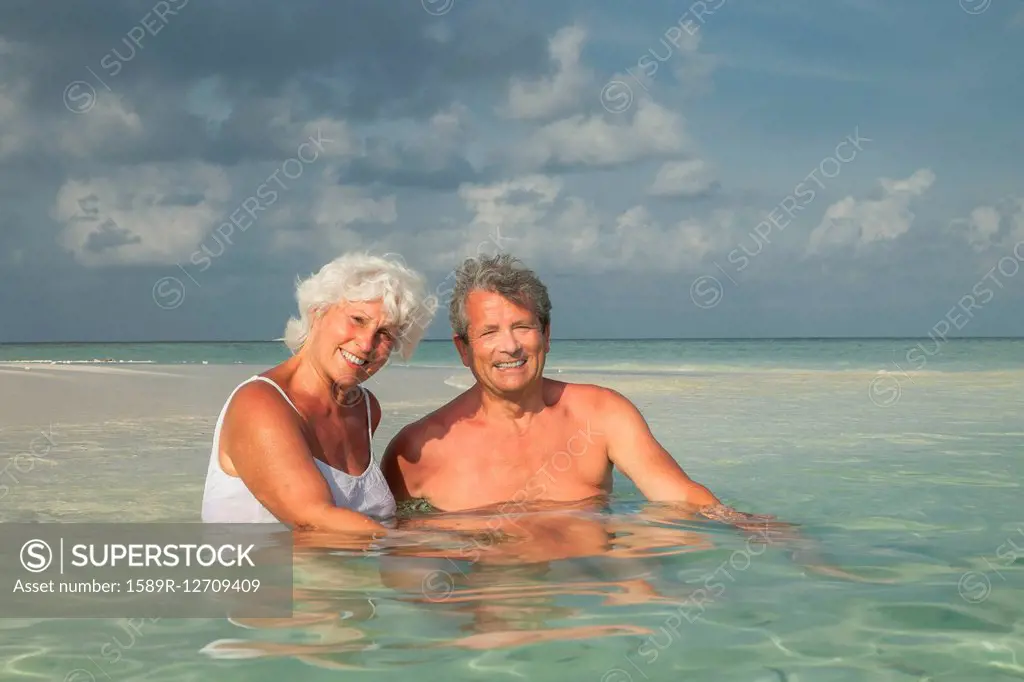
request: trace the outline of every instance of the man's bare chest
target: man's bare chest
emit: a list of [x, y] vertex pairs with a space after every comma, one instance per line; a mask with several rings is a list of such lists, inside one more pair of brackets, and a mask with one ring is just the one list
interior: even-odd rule
[[428, 495], [447, 508], [479, 507], [506, 501], [575, 500], [595, 494], [605, 485], [608, 469], [607, 449], [603, 437], [586, 423], [566, 425], [560, 429], [542, 428], [523, 435], [484, 433], [469, 429], [449, 435], [443, 449], [434, 453]]

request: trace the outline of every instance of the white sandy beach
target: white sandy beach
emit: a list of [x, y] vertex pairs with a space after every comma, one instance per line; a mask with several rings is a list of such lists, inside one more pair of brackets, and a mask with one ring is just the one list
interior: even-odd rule
[[[250, 365], [223, 365], [89, 364], [12, 363], [0, 365], [0, 429], [20, 427], [40, 428], [52, 423], [86, 424], [99, 422], [167, 418], [210, 419], [212, 424], [230, 391], [241, 381], [268, 368]], [[454, 370], [414, 369], [389, 366], [366, 384], [382, 402], [403, 406], [457, 394], [457, 390], [443, 384], [446, 378], [463, 374]]]

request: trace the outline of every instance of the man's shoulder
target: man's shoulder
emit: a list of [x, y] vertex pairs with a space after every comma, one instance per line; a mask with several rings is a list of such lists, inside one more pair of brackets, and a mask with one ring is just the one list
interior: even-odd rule
[[605, 386], [589, 383], [572, 383], [555, 380], [548, 380], [550, 387], [558, 397], [557, 401], [573, 412], [583, 410], [591, 414], [599, 415], [623, 409], [631, 403], [626, 397], [616, 390]]
[[394, 437], [388, 447], [386, 455], [413, 461], [417, 461], [429, 443], [440, 440], [450, 427], [456, 399], [440, 407], [418, 419], [403, 426]]

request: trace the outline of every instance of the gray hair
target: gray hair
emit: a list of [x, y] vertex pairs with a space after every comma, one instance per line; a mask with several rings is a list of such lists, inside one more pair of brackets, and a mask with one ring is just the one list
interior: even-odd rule
[[456, 271], [456, 279], [449, 307], [449, 315], [453, 333], [463, 339], [467, 339], [469, 321], [466, 312], [466, 301], [471, 291], [480, 290], [496, 293], [521, 306], [532, 310], [545, 331], [549, 328], [550, 322], [551, 303], [545, 286], [533, 271], [525, 267], [520, 260], [508, 254], [498, 254], [492, 257], [466, 259]]
[[437, 308], [436, 296], [425, 296], [424, 278], [418, 272], [395, 260], [358, 252], [343, 255], [326, 264], [315, 274], [297, 283], [295, 295], [297, 300], [299, 317], [289, 319], [285, 327], [284, 342], [293, 353], [298, 351], [306, 341], [312, 321], [310, 315], [343, 301], [361, 301], [381, 299], [388, 319], [400, 329], [396, 348], [406, 361], [411, 357]]

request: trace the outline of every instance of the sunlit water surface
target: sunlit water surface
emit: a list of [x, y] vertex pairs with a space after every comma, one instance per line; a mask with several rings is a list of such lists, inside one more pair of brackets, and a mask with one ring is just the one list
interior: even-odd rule
[[[1018, 680], [1024, 678], [1024, 455], [1024, 371], [1002, 371], [922, 372], [882, 387], [871, 372], [806, 371], [666, 377], [636, 376], [576, 377], [612, 385], [635, 399], [659, 439], [693, 476], [735, 506], [799, 525], [802, 551], [784, 537], [764, 544], [748, 533], [646, 503], [621, 476], [609, 505], [501, 518], [478, 516], [476, 535], [438, 531], [434, 543], [422, 540], [430, 523], [463, 530], [473, 519], [419, 515], [408, 544], [398, 539], [370, 552], [303, 549], [297, 565], [295, 615], [292, 619], [115, 621], [0, 619], [0, 672], [5, 680], [114, 680], [409, 680], [588, 680], [614, 682], [653, 680], [803, 681]], [[64, 435], [60, 446], [0, 507], [3, 521], [107, 521], [196, 520], [213, 417], [58, 425]], [[427, 411], [425, 407], [390, 413], [377, 438], [382, 445], [401, 425]], [[10, 428], [1, 434], [7, 452], [32, 435]]]

